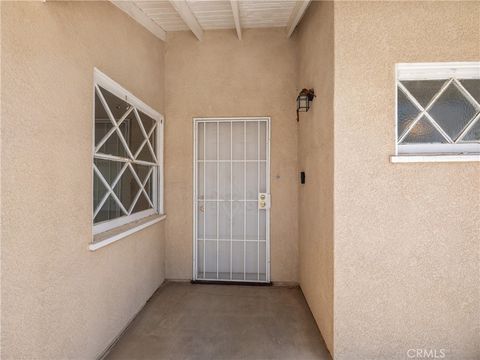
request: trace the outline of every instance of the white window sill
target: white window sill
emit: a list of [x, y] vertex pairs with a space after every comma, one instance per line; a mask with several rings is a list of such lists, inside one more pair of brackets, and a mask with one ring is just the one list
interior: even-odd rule
[[389, 157], [392, 163], [414, 163], [437, 162], [480, 162], [480, 154], [458, 155], [424, 155], [407, 154], [403, 155], [398, 155]]
[[95, 251], [143, 229], [161, 221], [166, 218], [166, 214], [160, 215], [156, 214], [141, 219], [115, 228], [98, 234], [94, 234], [93, 241], [89, 246], [89, 251]]

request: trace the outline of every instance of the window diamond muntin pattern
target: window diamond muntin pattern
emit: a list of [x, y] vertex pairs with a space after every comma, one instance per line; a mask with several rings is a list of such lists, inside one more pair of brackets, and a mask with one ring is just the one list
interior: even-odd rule
[[431, 123], [426, 116], [423, 116], [415, 125], [401, 143], [403, 144], [428, 143], [446, 143], [447, 141], [438, 131]]
[[127, 102], [121, 99], [113, 94], [109, 91], [100, 86], [98, 86], [108, 106], [109, 110], [114, 117], [115, 120], [119, 122], [122, 117], [131, 107]]
[[[461, 92], [453, 82], [447, 88], [428, 111], [429, 113], [442, 128], [449, 135], [451, 139], [456, 139], [465, 126], [472, 120], [477, 111], [477, 110]], [[457, 121], [452, 121], [453, 118]]]
[[462, 142], [480, 142], [480, 119], [473, 124], [473, 125], [465, 135], [462, 140]]
[[[95, 197], [94, 223], [110, 220], [137, 212], [142, 210], [155, 209], [153, 189], [153, 178], [158, 166], [155, 141], [156, 135], [157, 121], [145, 115], [149, 127], [147, 132], [144, 126], [145, 122], [140, 118], [138, 109], [114, 95], [96, 84], [95, 89], [95, 115], [100, 114], [99, 118], [95, 117], [95, 131], [94, 174], [95, 178], [94, 185], [100, 183], [107, 191], [100, 200]], [[149, 156], [147, 160], [140, 159], [139, 155], [147, 150]], [[94, 190], [94, 196], [100, 197], [100, 192]], [[101, 136], [97, 136], [97, 127], [100, 132]]]
[[[476, 94], [471, 94], [461, 83], [457, 78], [451, 78], [447, 80], [426, 106], [422, 106], [403, 83], [405, 81], [397, 81], [398, 92], [403, 94], [421, 111], [405, 130], [398, 121], [401, 120], [401, 104], [397, 104], [397, 120], [398, 134], [397, 143], [400, 144], [410, 143], [410, 132], [414, 131], [420, 119], [426, 118], [435, 129], [442, 135], [441, 139], [436, 136], [432, 137], [429, 141], [419, 142], [422, 143], [449, 143], [453, 144], [467, 141], [472, 142], [480, 142], [473, 140], [475, 136], [470, 134], [470, 131], [476, 131], [480, 116], [480, 104], [475, 98]], [[448, 91], [452, 92], [452, 89], [457, 98], [449, 105], [454, 109], [450, 109], [450, 117], [445, 117], [443, 112], [438, 111], [438, 101], [442, 101], [442, 96], [448, 95]], [[453, 112], [458, 104], [463, 112], [463, 117], [452, 116]], [[475, 84], [470, 82], [468, 84], [469, 88], [476, 89]], [[477, 83], [480, 87], [480, 79], [474, 79]], [[418, 83], [422, 81], [418, 79], [416, 86], [418, 91]], [[424, 98], [421, 102], [425, 103]], [[431, 80], [424, 80], [427, 82]]]
[[461, 79], [459, 80], [462, 85], [473, 97], [479, 104], [480, 102], [480, 79]]
[[409, 127], [410, 127], [412, 123], [417, 117], [420, 111], [408, 98], [402, 91], [398, 91], [397, 102], [398, 106], [397, 125], [398, 133], [401, 134]]
[[402, 83], [412, 95], [421, 105], [426, 107], [433, 98], [439, 91], [444, 84], [446, 80], [403, 80]]

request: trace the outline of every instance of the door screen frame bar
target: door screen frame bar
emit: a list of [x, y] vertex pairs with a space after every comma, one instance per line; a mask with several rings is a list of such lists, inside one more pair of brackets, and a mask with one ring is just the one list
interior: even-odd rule
[[[259, 280], [259, 250], [257, 253], [257, 280], [237, 279], [232, 279], [232, 254], [233, 242], [231, 238], [230, 256], [230, 279], [218, 279], [218, 240], [219, 236], [218, 229], [218, 202], [217, 205], [217, 280], [205, 279], [205, 257], [206, 241], [204, 236], [204, 244], [203, 265], [204, 277], [199, 279], [197, 276], [198, 262], [197, 256], [198, 252], [197, 245], [197, 210], [198, 206], [197, 201], [197, 193], [198, 179], [197, 175], [198, 123], [217, 123], [217, 158], [219, 142], [218, 140], [219, 132], [219, 123], [230, 123], [230, 155], [233, 156], [232, 151], [233, 144], [232, 131], [233, 122], [237, 121], [246, 122], [253, 122], [266, 121], [266, 152], [265, 156], [266, 164], [266, 171], [265, 178], [266, 192], [270, 194], [270, 154], [271, 132], [271, 118], [266, 116], [259, 116], [257, 117], [193, 117], [193, 200], [192, 204], [193, 210], [193, 226], [192, 237], [193, 241], [192, 266], [192, 278], [194, 281], [203, 280], [210, 282], [215, 281], [222, 282], [257, 283], [261, 282], [270, 283], [270, 208], [265, 209], [266, 213], [266, 244], [265, 248], [266, 252], [266, 258], [265, 281]], [[206, 127], [204, 124], [203, 131], [203, 153], [205, 158], [206, 143], [205, 140]], [[206, 197], [205, 180], [204, 183], [204, 205], [206, 208]], [[244, 262], [246, 257], [246, 240], [244, 243]], [[257, 157], [260, 158], [260, 146], [257, 146]], [[217, 160], [217, 189], [218, 187], [218, 166], [219, 162]], [[231, 215], [230, 220], [230, 227], [232, 228], [233, 219]], [[259, 124], [258, 126], [258, 141], [260, 142]], [[230, 182], [232, 187], [233, 180], [231, 172]], [[259, 216], [257, 216], [257, 226], [259, 229]], [[204, 234], [206, 230], [205, 221], [204, 221]], [[232, 229], [230, 229], [230, 239], [232, 236]], [[247, 183], [244, 180], [244, 188]], [[232, 216], [232, 205], [230, 211]], [[246, 235], [244, 228], [244, 238]], [[244, 135], [244, 144], [245, 142], [245, 133]], [[246, 176], [246, 170], [243, 175]], [[232, 197], [232, 188], [230, 194]], [[246, 151], [245, 145], [243, 150]], [[260, 177], [259, 171], [257, 176]], [[260, 186], [258, 179], [258, 187]], [[257, 235], [260, 233], [258, 229]], [[243, 216], [246, 217], [246, 212]], [[244, 205], [246, 207], [246, 200]]]

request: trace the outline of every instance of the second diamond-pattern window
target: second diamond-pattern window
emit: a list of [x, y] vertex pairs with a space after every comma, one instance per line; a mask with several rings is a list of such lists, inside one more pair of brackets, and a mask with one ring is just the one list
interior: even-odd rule
[[160, 122], [152, 118], [139, 108], [115, 95], [98, 84], [95, 87], [95, 138], [93, 171], [94, 169], [94, 224], [96, 224], [123, 217], [127, 218], [131, 215], [144, 212], [146, 216], [156, 211], [156, 182], [159, 164], [156, 151], [157, 145], [156, 133]]
[[[404, 145], [439, 144], [448, 144], [450, 151], [455, 151], [456, 147], [451, 146], [457, 144], [463, 146], [467, 144], [480, 144], [480, 78], [465, 78], [454, 76], [442, 79], [397, 79], [397, 143], [400, 148]], [[424, 148], [427, 152], [429, 147], [424, 147]]]

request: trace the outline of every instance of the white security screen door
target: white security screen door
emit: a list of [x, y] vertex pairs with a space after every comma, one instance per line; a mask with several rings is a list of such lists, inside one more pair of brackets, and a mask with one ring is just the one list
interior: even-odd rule
[[270, 213], [269, 176], [269, 118], [203, 118], [194, 120], [194, 247], [193, 276], [195, 280], [258, 282], [270, 282], [269, 265], [269, 217]]

